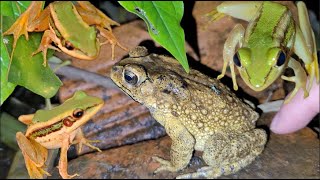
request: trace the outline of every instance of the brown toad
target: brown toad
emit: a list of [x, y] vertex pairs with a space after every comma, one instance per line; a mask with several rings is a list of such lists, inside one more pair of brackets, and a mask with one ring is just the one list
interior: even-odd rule
[[208, 178], [212, 178], [233, 173], [239, 170], [253, 161], [263, 150], [267, 139], [265, 131], [261, 129], [255, 129], [255, 123], [259, 116], [251, 107], [244, 103], [238, 98], [225, 86], [216, 79], [210, 78], [199, 72], [191, 69], [189, 75], [184, 71], [176, 59], [156, 54], [147, 55], [147, 50], [143, 47], [137, 47], [129, 53], [130, 57], [122, 60], [113, 66], [111, 73], [112, 80], [127, 94], [132, 98], [149, 108], [152, 115], [159, 123], [165, 127], [167, 134], [171, 137], [172, 141], [170, 154], [171, 162], [157, 157], [153, 158], [162, 164], [155, 172], [166, 170], [175, 172], [184, 168], [188, 165], [194, 150], [203, 151], [203, 159], [209, 165], [201, 168], [195, 173], [178, 176], [178, 178], [192, 178], [204, 176]]

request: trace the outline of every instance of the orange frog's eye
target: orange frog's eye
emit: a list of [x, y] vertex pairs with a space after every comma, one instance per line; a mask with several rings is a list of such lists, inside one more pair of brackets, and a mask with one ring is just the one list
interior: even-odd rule
[[79, 119], [77, 118], [81, 118], [83, 116], [84, 112], [82, 109], [76, 109], [73, 113], [73, 117]]

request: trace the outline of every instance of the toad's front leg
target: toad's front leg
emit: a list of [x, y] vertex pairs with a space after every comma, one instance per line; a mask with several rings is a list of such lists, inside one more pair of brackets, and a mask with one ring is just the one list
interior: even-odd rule
[[222, 175], [226, 175], [234, 173], [238, 171], [252, 162], [263, 150], [267, 140], [267, 137], [265, 131], [260, 129], [253, 129], [255, 130], [242, 133], [235, 137], [226, 137], [222, 135], [215, 135], [207, 141], [204, 151], [203, 156], [204, 161], [210, 166], [201, 167], [196, 173], [185, 174], [177, 177], [178, 179], [195, 178], [203, 177], [210, 178], [216, 178]]
[[172, 143], [170, 153], [171, 161], [168, 161], [158, 157], [154, 157], [152, 158], [157, 161], [162, 165], [154, 171], [156, 173], [165, 170], [173, 172], [179, 171], [187, 166], [192, 156], [192, 151], [193, 153], [195, 141], [193, 137], [181, 123], [176, 120], [170, 120], [170, 125], [166, 127], [166, 131], [171, 138], [172, 139]]

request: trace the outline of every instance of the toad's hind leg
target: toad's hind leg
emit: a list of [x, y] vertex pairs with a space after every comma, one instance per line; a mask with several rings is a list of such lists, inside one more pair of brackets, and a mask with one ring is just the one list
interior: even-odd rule
[[208, 141], [203, 154], [203, 160], [210, 166], [206, 166], [200, 169], [196, 173], [186, 174], [176, 178], [197, 178], [201, 177], [212, 178], [216, 178], [222, 175], [226, 175], [234, 173], [238, 171], [249, 164], [263, 151], [267, 138], [265, 131], [261, 129], [255, 129], [252, 131], [246, 132], [234, 138], [229, 138], [221, 136], [215, 136]]

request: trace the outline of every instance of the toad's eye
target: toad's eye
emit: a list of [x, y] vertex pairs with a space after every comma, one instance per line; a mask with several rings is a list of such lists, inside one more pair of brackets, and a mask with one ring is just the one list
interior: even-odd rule
[[77, 118], [81, 118], [83, 116], [84, 112], [82, 109], [76, 109], [73, 113], [73, 117]]
[[124, 74], [124, 78], [126, 82], [132, 85], [136, 85], [138, 81], [138, 77], [132, 72], [128, 70], [125, 70]]
[[281, 66], [285, 63], [286, 57], [285, 53], [282, 51], [280, 51], [277, 61], [277, 66]]

